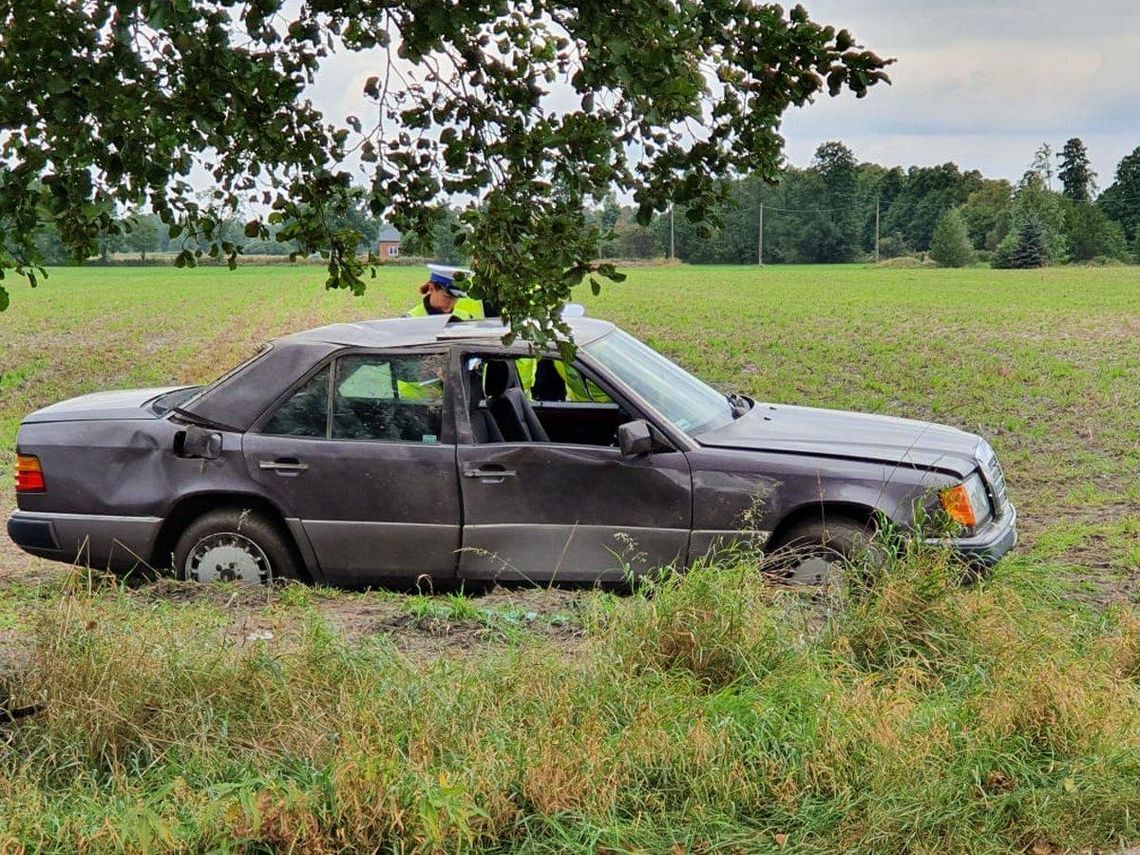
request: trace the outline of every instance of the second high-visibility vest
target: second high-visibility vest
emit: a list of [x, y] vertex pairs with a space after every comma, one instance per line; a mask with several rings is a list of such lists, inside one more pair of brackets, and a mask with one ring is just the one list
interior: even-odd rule
[[576, 368], [569, 367], [561, 360], [554, 360], [556, 370], [565, 382], [568, 402], [582, 402], [609, 403], [612, 399], [579, 372]]
[[[485, 311], [482, 301], [467, 297], [458, 298], [450, 314], [461, 320], [476, 320], [485, 318]], [[425, 301], [420, 302], [406, 313], [405, 317], [421, 317], [430, 315]]]

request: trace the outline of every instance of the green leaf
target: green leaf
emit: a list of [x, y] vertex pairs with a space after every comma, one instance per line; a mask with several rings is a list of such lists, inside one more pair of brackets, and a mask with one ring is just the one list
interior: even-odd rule
[[[635, 200], [641, 224], [674, 203], [697, 228], [716, 226], [729, 198], [727, 175], [776, 179], [781, 161], [780, 117], [791, 105], [806, 105], [824, 90], [864, 93], [886, 78], [889, 62], [860, 47], [848, 31], [814, 23], [803, 8], [716, 0], [700, 3], [563, 4], [533, 9], [515, 4], [400, 0], [346, 4], [252, 0], [230, 18], [230, 0], [147, 0], [141, 3], [51, 4], [60, 14], [11, 13], [5, 17], [0, 64], [9, 74], [0, 96], [10, 159], [21, 167], [4, 173], [0, 207], [5, 251], [17, 250], [23, 265], [42, 262], [46, 235], [80, 258], [96, 254], [114, 238], [113, 212], [149, 206], [161, 222], [134, 228], [123, 243], [141, 254], [155, 249], [160, 235], [194, 237], [175, 264], [192, 267], [205, 251], [236, 264], [233, 240], [242, 204], [271, 204], [278, 240], [294, 241], [298, 255], [319, 254], [330, 261], [329, 285], [360, 293], [364, 287], [362, 252], [371, 244], [376, 220], [390, 222], [433, 254], [437, 243], [459, 262], [473, 257], [483, 297], [501, 305], [514, 334], [547, 346], [567, 331], [560, 312], [572, 289], [592, 272], [616, 282], [625, 278], [614, 269], [594, 267], [600, 236], [613, 232], [586, 216], [586, 207], [612, 191]], [[307, 84], [344, 53], [386, 47], [388, 16], [400, 26], [399, 52], [416, 73], [368, 76], [363, 88], [385, 133], [358, 139], [364, 187], [352, 187], [350, 130], [361, 136], [374, 115], [328, 118], [308, 98]], [[543, 97], [543, 86], [569, 74], [574, 96], [558, 107]], [[676, 135], [676, 130], [707, 110], [713, 121], [699, 140]], [[187, 177], [198, 168], [211, 176], [205, 204]], [[264, 217], [243, 225], [248, 240], [268, 235]], [[721, 83], [708, 87], [703, 70], [712, 60]], [[440, 198], [462, 199], [463, 211], [444, 212]], [[74, 132], [83, 121], [110, 131], [94, 135]], [[123, 37], [145, 24], [146, 38]], [[4, 110], [8, 93], [23, 93]], [[449, 219], [464, 226], [452, 236]]]
[[10, 299], [8, 291], [2, 286], [0, 286], [0, 312], [7, 310], [10, 304]]

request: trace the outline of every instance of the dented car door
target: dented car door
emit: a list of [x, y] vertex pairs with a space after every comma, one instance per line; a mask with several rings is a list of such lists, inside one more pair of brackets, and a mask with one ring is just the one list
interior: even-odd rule
[[325, 581], [359, 586], [379, 577], [454, 576], [460, 535], [460, 512], [455, 470], [455, 446], [444, 424], [443, 372], [445, 353], [412, 354], [346, 354], [326, 364], [305, 381], [243, 439], [248, 474], [290, 515], [298, 518], [314, 550]]

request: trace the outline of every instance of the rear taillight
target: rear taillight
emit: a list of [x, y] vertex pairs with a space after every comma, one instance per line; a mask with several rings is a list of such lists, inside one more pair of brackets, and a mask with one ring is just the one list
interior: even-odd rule
[[46, 488], [46, 483], [41, 465], [38, 457], [31, 455], [18, 454], [16, 464], [16, 493], [23, 493], [44, 492]]

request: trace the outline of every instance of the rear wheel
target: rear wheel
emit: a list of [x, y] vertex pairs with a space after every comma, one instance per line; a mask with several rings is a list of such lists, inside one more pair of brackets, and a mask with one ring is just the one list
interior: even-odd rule
[[846, 586], [853, 562], [865, 561], [874, 566], [882, 562], [885, 557], [880, 547], [874, 544], [874, 528], [844, 517], [820, 520], [806, 520], [796, 524], [785, 533], [774, 549], [770, 550], [767, 571], [770, 575], [793, 584], [833, 588]]
[[262, 515], [252, 511], [230, 508], [207, 512], [192, 522], [179, 537], [174, 553], [175, 571], [180, 579], [205, 583], [220, 581], [267, 585], [276, 580], [299, 578], [298, 566], [288, 539], [274, 522]]

